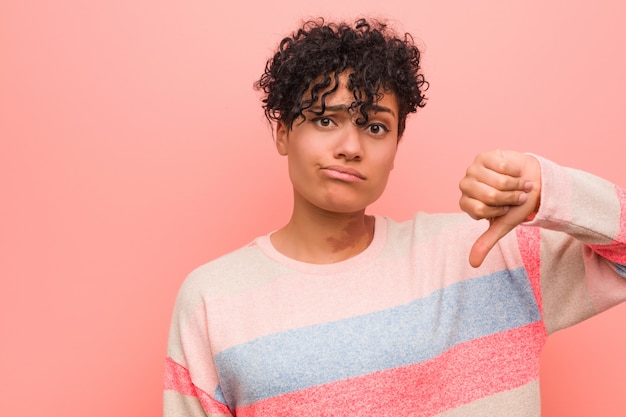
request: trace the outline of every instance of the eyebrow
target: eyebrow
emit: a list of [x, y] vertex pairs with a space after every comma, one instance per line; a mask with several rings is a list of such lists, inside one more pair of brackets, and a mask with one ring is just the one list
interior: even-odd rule
[[[349, 108], [349, 106], [342, 104], [337, 105], [329, 105], [325, 106], [325, 112], [338, 112], [342, 111], [347, 112]], [[388, 113], [394, 116], [396, 115], [393, 110], [385, 106], [373, 105], [371, 110], [376, 113], [379, 112], [383, 112]], [[322, 114], [322, 106], [315, 106], [305, 110], [308, 112], [318, 114]]]

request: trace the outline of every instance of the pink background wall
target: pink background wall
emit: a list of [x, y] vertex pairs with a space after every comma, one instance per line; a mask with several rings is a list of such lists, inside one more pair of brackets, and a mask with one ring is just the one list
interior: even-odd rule
[[[620, 0], [606, 1], [415, 1], [397, 0], [349, 2], [326, 0], [306, 3], [282, 0], [263, 2], [189, 0], [178, 2], [127, 0], [57, 2], [5, 0], [0, 4], [0, 341], [0, 416], [144, 416], [161, 414], [161, 376], [170, 314], [178, 285], [192, 268], [284, 223], [290, 211], [290, 192], [283, 161], [276, 153], [255, 92], [251, 86], [280, 37], [306, 16], [326, 15], [352, 18], [358, 14], [381, 14], [400, 20], [400, 28], [414, 33], [425, 44], [424, 67], [431, 85], [429, 105], [410, 121], [387, 194], [371, 210], [404, 220], [415, 211], [456, 211], [457, 182], [476, 151], [498, 147], [536, 152], [563, 164], [587, 169], [626, 187], [624, 155], [626, 92], [624, 47], [626, 4]], [[544, 416], [619, 416], [626, 410], [626, 357], [626, 304], [551, 337], [542, 359]]]

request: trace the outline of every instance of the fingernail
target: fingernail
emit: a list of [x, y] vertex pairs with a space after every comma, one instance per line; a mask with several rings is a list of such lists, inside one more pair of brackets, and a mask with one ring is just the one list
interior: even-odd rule
[[522, 204], [526, 201], [528, 197], [526, 193], [521, 193], [523, 194], [520, 194], [518, 201], [521, 205]]
[[534, 186], [532, 182], [528, 181], [524, 183], [524, 190], [527, 191], [527, 192], [532, 190]]

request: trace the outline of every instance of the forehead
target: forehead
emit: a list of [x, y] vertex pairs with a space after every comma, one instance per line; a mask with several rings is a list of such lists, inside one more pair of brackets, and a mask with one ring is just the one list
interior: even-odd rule
[[[330, 79], [330, 84], [323, 88], [315, 90], [317, 97], [316, 101], [311, 103], [314, 106], [319, 106], [323, 99], [325, 106], [343, 105], [349, 108], [359, 102], [358, 95], [360, 91], [351, 88], [349, 80], [350, 71], [347, 70], [339, 74], [336, 81], [333, 75], [329, 75]], [[390, 108], [396, 116], [398, 113], [398, 105], [396, 95], [390, 90], [385, 90], [381, 88], [375, 96], [372, 104], [375, 106]], [[314, 88], [325, 80], [325, 76], [319, 76], [310, 85], [303, 97], [312, 101]], [[361, 102], [366, 101], [365, 94], [362, 90], [363, 96]]]

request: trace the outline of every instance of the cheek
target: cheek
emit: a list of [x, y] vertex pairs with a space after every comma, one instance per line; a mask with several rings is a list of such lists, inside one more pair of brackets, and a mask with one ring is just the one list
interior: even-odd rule
[[394, 148], [386, 149], [385, 150], [381, 152], [380, 162], [380, 166], [385, 168], [385, 170], [390, 171], [394, 168], [396, 152], [397, 148], [395, 146]]
[[310, 158], [307, 158], [307, 155], [301, 152], [291, 152], [288, 156], [288, 168], [289, 174], [292, 180], [304, 177], [308, 174], [307, 173], [311, 166], [311, 162]]

